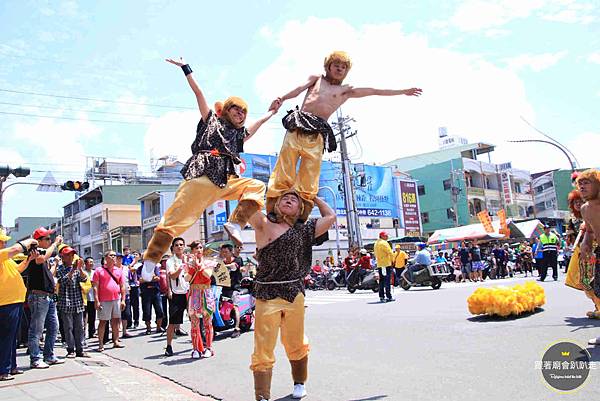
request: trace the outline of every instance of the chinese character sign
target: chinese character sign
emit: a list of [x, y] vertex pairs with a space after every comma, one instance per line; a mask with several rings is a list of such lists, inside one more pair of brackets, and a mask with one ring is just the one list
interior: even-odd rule
[[414, 235], [420, 235], [420, 216], [417, 198], [417, 184], [413, 181], [407, 181], [399, 180], [400, 188], [400, 193], [405, 232], [407, 236]]
[[507, 224], [506, 213], [504, 209], [500, 209], [497, 213], [498, 218], [499, 216], [500, 226], [500, 233], [506, 236], [510, 236], [510, 231]]
[[482, 212], [477, 213], [477, 216], [484, 228], [487, 233], [492, 233], [494, 232], [494, 228], [493, 228], [491, 219], [487, 210], [480, 211]]

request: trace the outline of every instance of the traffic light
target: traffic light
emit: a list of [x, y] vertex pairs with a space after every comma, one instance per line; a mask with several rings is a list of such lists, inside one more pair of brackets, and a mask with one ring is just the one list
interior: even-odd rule
[[13, 168], [12, 173], [14, 176], [19, 178], [28, 176], [30, 173], [30, 169], [25, 167], [18, 167], [14, 169]]
[[89, 182], [73, 181], [66, 181], [61, 187], [62, 190], [69, 191], [75, 191], [80, 192], [88, 189], [89, 187]]
[[7, 165], [4, 165], [0, 166], [0, 177], [2, 177], [7, 178], [10, 174], [14, 175], [14, 177], [20, 178], [28, 176], [31, 172], [29, 168], [23, 167], [19, 167], [12, 169]]

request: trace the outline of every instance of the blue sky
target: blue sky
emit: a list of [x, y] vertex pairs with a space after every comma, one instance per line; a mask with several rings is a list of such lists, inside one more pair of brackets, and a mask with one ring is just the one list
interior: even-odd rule
[[[539, 145], [512, 145], [506, 140], [542, 137], [521, 121], [520, 116], [567, 145], [584, 166], [597, 165], [596, 151], [600, 146], [600, 82], [600, 6], [597, 1], [546, 0], [325, 2], [310, 1], [231, 1], [220, 7], [218, 2], [168, 1], [123, 2], [11, 1], [0, 3], [0, 128], [1, 135], [0, 164], [25, 165], [34, 170], [28, 181], [38, 181], [50, 170], [59, 181], [82, 178], [87, 155], [136, 159], [142, 171], [151, 172], [150, 158], [171, 154], [186, 159], [198, 117], [194, 99], [180, 70], [162, 60], [167, 57], [185, 56], [211, 103], [231, 95], [243, 96], [250, 104], [250, 120], [263, 114], [271, 99], [292, 89], [310, 74], [321, 73], [324, 55], [335, 49], [347, 50], [355, 63], [346, 80], [350, 85], [389, 88], [423, 87], [424, 93], [420, 99], [402, 97], [356, 99], [341, 108], [357, 121], [352, 125], [359, 133], [350, 150], [355, 160], [379, 164], [403, 156], [436, 149], [437, 126], [447, 126], [450, 133], [497, 145], [492, 162], [513, 161], [514, 166], [534, 171], [568, 166], [558, 151]], [[39, 193], [34, 187], [18, 186], [6, 190], [3, 223], [10, 226], [17, 216], [59, 216], [73, 193]], [[246, 151], [257, 153], [277, 153], [284, 133], [280, 125], [283, 109], [247, 145]], [[109, 100], [113, 102], [76, 100], [56, 95]], [[284, 110], [292, 107], [302, 99], [285, 103]], [[55, 95], [40, 96], [13, 91]]]

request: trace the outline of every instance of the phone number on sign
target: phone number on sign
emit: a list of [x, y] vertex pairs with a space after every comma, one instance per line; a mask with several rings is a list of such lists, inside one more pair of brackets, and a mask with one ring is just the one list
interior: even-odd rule
[[[358, 209], [358, 215], [361, 216], [387, 217], [392, 217], [392, 211], [388, 209]], [[346, 215], [346, 211], [343, 209], [338, 209], [337, 212], [338, 216], [342, 216]]]

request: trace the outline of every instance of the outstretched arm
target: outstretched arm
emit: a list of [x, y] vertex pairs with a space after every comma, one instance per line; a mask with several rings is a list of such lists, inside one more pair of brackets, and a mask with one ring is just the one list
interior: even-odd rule
[[251, 124], [248, 128], [247, 131], [248, 131], [248, 135], [244, 138], [244, 142], [245, 142], [253, 136], [260, 127], [274, 115], [277, 111], [274, 109], [270, 109], [268, 112], [259, 119]]
[[292, 99], [294, 98], [304, 91], [310, 87], [314, 85], [319, 77], [318, 75], [313, 75], [308, 78], [307, 82], [287, 93], [281, 97], [276, 98], [270, 105], [269, 110], [275, 110], [276, 113], [285, 100]]
[[329, 205], [319, 197], [314, 197], [314, 204], [318, 207], [321, 217], [317, 220], [314, 234], [315, 238], [317, 238], [326, 233], [336, 220], [336, 215]]
[[[187, 81], [195, 95], [198, 105], [202, 120], [206, 122], [210, 109], [204, 96], [201, 90], [195, 80], [192, 73], [186, 75]], [[170, 59], [166, 59], [166, 61], [179, 67], [186, 65], [186, 63], [181, 56], [178, 60]]]
[[414, 88], [398, 90], [379, 89], [369, 88], [352, 88], [344, 94], [349, 98], [357, 98], [369, 96], [395, 96], [399, 95], [414, 96], [420, 96], [422, 93], [422, 89], [418, 88]]

